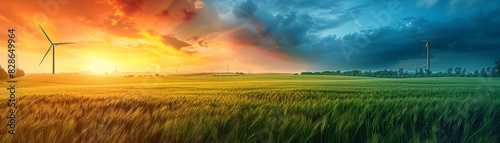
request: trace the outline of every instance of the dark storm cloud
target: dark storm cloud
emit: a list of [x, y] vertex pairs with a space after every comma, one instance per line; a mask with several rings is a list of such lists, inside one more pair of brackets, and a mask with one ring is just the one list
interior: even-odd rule
[[[499, 12], [498, 8], [494, 8], [489, 10], [480, 9], [475, 11], [470, 15], [463, 18], [457, 18], [446, 21], [434, 21], [421, 17], [405, 17], [395, 24], [374, 29], [377, 33], [374, 37], [366, 31], [362, 31], [344, 36], [342, 39], [350, 43], [356, 43], [354, 40], [360, 35], [369, 38], [370, 42], [369, 44], [351, 57], [353, 64], [368, 68], [378, 68], [387, 67], [402, 60], [413, 59], [422, 59], [426, 56], [424, 47], [425, 43], [409, 37], [414, 36], [426, 39], [430, 39], [440, 32], [446, 29], [445, 33], [431, 42], [431, 58], [435, 58], [437, 55], [459, 53], [465, 53], [480, 52], [484, 57], [499, 58], [500, 43], [496, 42], [500, 40], [500, 30], [498, 26], [500, 19], [494, 14]], [[474, 58], [472, 57], [462, 57], [465, 58]]]
[[[359, 5], [348, 8], [341, 8], [339, 2], [325, 1], [303, 1], [299, 0], [293, 1], [274, 1], [276, 5], [272, 5], [272, 8], [261, 8], [252, 1], [248, 0], [240, 4], [233, 8], [233, 13], [235, 17], [245, 19], [255, 26], [255, 32], [263, 36], [269, 36], [276, 39], [280, 46], [284, 48], [292, 48], [301, 44], [311, 42], [308, 40], [315, 40], [318, 38], [308, 38], [313, 34], [328, 29], [336, 28], [347, 22], [352, 20], [352, 16], [357, 14], [364, 8], [368, 7], [368, 5]], [[293, 9], [297, 9], [298, 12], [293, 11], [274, 14], [274, 6], [279, 7], [284, 5]], [[317, 9], [324, 9], [324, 11], [317, 13], [313, 17], [310, 11]], [[309, 9], [302, 12], [300, 12], [300, 9]]]
[[[500, 19], [497, 15], [500, 11], [499, 1], [481, 4], [476, 8], [463, 9], [461, 13], [444, 15], [440, 18], [430, 17], [419, 13], [447, 13], [446, 7], [434, 9], [414, 8], [407, 8], [405, 16], [392, 16], [391, 22], [375, 27], [358, 27], [359, 30], [340, 36], [333, 33], [325, 35], [325, 30], [331, 29], [342, 30], [337, 28], [347, 23], [362, 22], [373, 16], [369, 11], [378, 11], [379, 7], [370, 7], [377, 4], [360, 4], [345, 8], [347, 2], [337, 1], [306, 1], [300, 0], [264, 2], [247, 0], [247, 1], [236, 5], [232, 11], [235, 18], [242, 19], [254, 27], [234, 33], [236, 38], [240, 38], [246, 42], [263, 47], [279, 47], [279, 51], [311, 63], [322, 65], [332, 68], [347, 67], [363, 69], [383, 69], [402, 61], [412, 59], [425, 59], [424, 47], [425, 43], [411, 38], [413, 36], [429, 39], [446, 29], [447, 31], [431, 43], [431, 58], [439, 58], [443, 55], [450, 57], [453, 53], [459, 53], [478, 52], [487, 57], [499, 57], [500, 43], [494, 41], [500, 41], [500, 30], [498, 26]], [[406, 4], [415, 6], [414, 2], [399, 1]], [[276, 45], [269, 44], [270, 38]], [[372, 9], [365, 11], [368, 7]]]
[[255, 12], [256, 12], [258, 8], [257, 5], [250, 0], [245, 1], [247, 2], [242, 3], [233, 9], [233, 14], [238, 18], [245, 18], [252, 17]]
[[[258, 45], [265, 47], [269, 47], [269, 39], [273, 39], [281, 51], [294, 56], [304, 59], [313, 58], [312, 53], [318, 53], [317, 49], [323, 49], [320, 51], [326, 51], [330, 48], [320, 47], [310, 47], [319, 41], [320, 37], [317, 37], [317, 32], [322, 32], [323, 30], [335, 28], [353, 19], [349, 15], [356, 14], [362, 9], [367, 7], [367, 5], [359, 5], [345, 9], [338, 7], [340, 4], [336, 2], [312, 1], [282, 1], [282, 4], [272, 6], [280, 7], [280, 5], [285, 5], [290, 8], [297, 9], [297, 12], [293, 11], [289, 12], [276, 13], [273, 8], [260, 8], [255, 2], [248, 0], [247, 1], [239, 4], [234, 7], [232, 12], [235, 18], [244, 19], [248, 21], [248, 23], [254, 26], [252, 29], [247, 29], [247, 32], [238, 32], [233, 35], [238, 38], [239, 38], [243, 41]], [[323, 9], [325, 10], [312, 16], [313, 14], [309, 11], [315, 9]], [[308, 10], [301, 12], [299, 7], [307, 7]], [[259, 35], [252, 35], [253, 32]], [[312, 50], [307, 48], [314, 48]]]
[[246, 19], [255, 27], [255, 32], [262, 36], [270, 36], [276, 39], [278, 43], [284, 47], [296, 46], [305, 40], [305, 35], [312, 25], [312, 19], [309, 15], [305, 14], [301, 14], [299, 15], [293, 12], [283, 15], [274, 15], [269, 12], [262, 10], [258, 10], [258, 8], [251, 0], [241, 4], [234, 8], [233, 13], [236, 16], [234, 17]]
[[176, 49], [179, 50], [183, 49], [182, 48], [191, 46], [191, 45], [174, 37], [166, 35], [163, 35], [162, 38], [162, 43], [167, 46], [171, 46]]

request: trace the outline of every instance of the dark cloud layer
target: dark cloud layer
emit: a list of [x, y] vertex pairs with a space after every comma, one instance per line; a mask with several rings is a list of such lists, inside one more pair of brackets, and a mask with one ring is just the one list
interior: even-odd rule
[[[473, 52], [478, 53], [490, 58], [500, 58], [500, 43], [494, 41], [500, 41], [500, 28], [498, 28], [500, 8], [499, 2], [491, 2], [480, 5], [476, 8], [471, 8], [455, 15], [449, 14], [442, 18], [428, 17], [414, 12], [423, 12], [430, 14], [434, 12], [446, 12], [447, 7], [428, 10], [421, 8], [408, 8], [399, 16], [392, 16], [390, 23], [377, 26], [366, 26], [345, 35], [337, 35], [333, 33], [325, 33], [329, 29], [338, 30], [343, 24], [361, 22], [373, 17], [373, 13], [380, 10], [376, 4], [370, 3], [366, 4], [362, 3], [348, 7], [339, 1], [302, 1], [298, 0], [284, 1], [275, 1], [270, 4], [263, 1], [254, 1], [248, 0], [238, 4], [233, 8], [232, 13], [236, 19], [241, 19], [253, 26], [242, 31], [234, 33], [234, 37], [253, 45], [259, 45], [263, 47], [279, 47], [279, 51], [313, 64], [317, 64], [329, 69], [349, 68], [370, 69], [383, 69], [402, 61], [421, 59], [425, 59], [424, 48], [425, 43], [411, 38], [413, 36], [429, 39], [443, 30], [448, 29], [445, 33], [431, 42], [432, 59], [452, 59], [454, 54]], [[269, 44], [270, 38], [275, 44]], [[401, 2], [405, 4], [414, 2]]]

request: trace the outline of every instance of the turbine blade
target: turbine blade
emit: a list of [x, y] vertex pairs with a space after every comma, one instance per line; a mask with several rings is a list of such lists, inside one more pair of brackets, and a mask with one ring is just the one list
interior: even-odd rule
[[50, 46], [46, 53], [39, 64], [40, 67], [41, 63], [45, 60], [44, 59], [49, 52], [53, 46], [54, 45], [50, 45]]
[[431, 41], [436, 38], [448, 30], [445, 30], [435, 36], [428, 41]]
[[59, 43], [54, 43], [54, 45], [59, 45], [68, 44], [72, 44], [76, 42], [61, 42]]
[[428, 42], [427, 41], [421, 38], [416, 37], [412, 36], [410, 37], [424, 42]]
[[46, 37], [51, 44], [54, 44], [52, 42], [46, 33], [40, 25], [39, 26]]

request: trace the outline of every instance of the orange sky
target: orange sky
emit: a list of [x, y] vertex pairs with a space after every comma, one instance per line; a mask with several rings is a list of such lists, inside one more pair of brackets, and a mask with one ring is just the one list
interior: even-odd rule
[[[61, 0], [41, 0], [36, 2], [29, 0], [6, 1], [0, 7], [0, 19], [2, 32], [0, 42], [7, 43], [7, 28], [16, 28], [17, 63], [19, 67], [30, 73], [51, 72], [52, 66], [52, 52], [49, 53], [41, 65], [38, 65], [50, 45], [38, 26], [39, 23], [44, 29], [53, 42], [76, 42], [75, 44], [56, 46], [56, 72], [72, 72], [91, 71], [96, 73], [113, 72], [116, 64], [120, 72], [135, 71], [174, 72], [178, 66], [180, 72], [226, 71], [226, 64], [230, 63], [230, 71], [246, 71], [251, 69], [255, 72], [296, 72], [309, 68], [299, 60], [275, 51], [276, 47], [258, 47], [241, 40], [234, 39], [232, 35], [249, 25], [241, 24], [227, 24], [223, 23], [214, 8], [200, 0], [177, 0], [157, 1], [135, 0], [97, 0], [93, 1]], [[0, 64], [5, 68], [7, 64], [7, 46], [0, 50], [1, 59]]]

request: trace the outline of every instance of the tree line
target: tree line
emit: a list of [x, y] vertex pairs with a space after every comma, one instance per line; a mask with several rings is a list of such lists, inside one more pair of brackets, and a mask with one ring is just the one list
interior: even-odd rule
[[[7, 72], [4, 68], [0, 66], [0, 80], [4, 80], [9, 78], [9, 74]], [[20, 69], [21, 68], [16, 68], [16, 73], [13, 75], [16, 77], [21, 77], [25, 75], [25, 74], [24, 70]]]
[[495, 67], [491, 67], [483, 68], [479, 70], [470, 71], [465, 68], [459, 67], [449, 67], [446, 71], [434, 72], [422, 69], [423, 68], [417, 69], [413, 72], [409, 72], [405, 69], [401, 68], [397, 70], [386, 70], [388, 69], [377, 71], [365, 71], [357, 70], [343, 71], [343, 72], [339, 70], [335, 71], [309, 72], [302, 72], [301, 75], [331, 75], [354, 76], [378, 77], [393, 78], [400, 78], [423, 77], [500, 77], [500, 59], [495, 61]]

